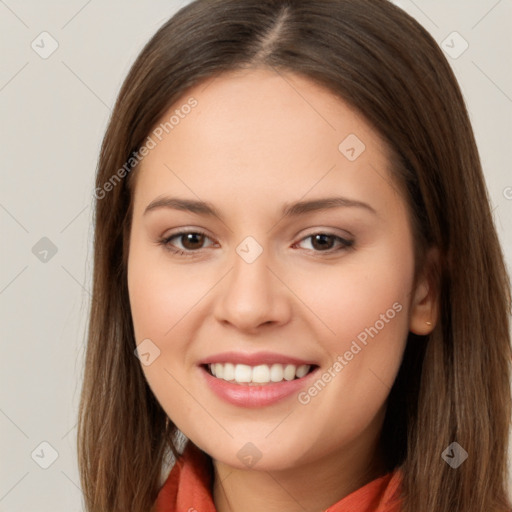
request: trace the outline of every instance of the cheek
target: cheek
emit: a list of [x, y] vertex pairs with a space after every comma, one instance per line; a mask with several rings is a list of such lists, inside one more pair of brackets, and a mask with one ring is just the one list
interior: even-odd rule
[[336, 376], [329, 385], [329, 394], [335, 403], [344, 390], [351, 389], [351, 398], [340, 399], [345, 405], [345, 411], [350, 410], [354, 418], [363, 413], [359, 404], [366, 403], [365, 411], [370, 415], [382, 405], [393, 383], [399, 368], [409, 329], [408, 312], [414, 273], [414, 260], [412, 246], [408, 243], [397, 245], [391, 240], [365, 252], [363, 257], [349, 257], [335, 269], [327, 267], [315, 273], [315, 280], [302, 280], [302, 284], [296, 288], [301, 295], [308, 298], [308, 306], [322, 322], [316, 332], [317, 338], [333, 364], [338, 363], [330, 372]]
[[374, 251], [368, 251], [364, 257], [351, 256], [337, 267], [327, 267], [315, 272], [314, 279], [302, 278], [296, 288], [302, 297], [306, 297], [308, 306], [332, 333], [330, 345], [333, 350], [345, 340], [352, 339], [375, 324], [380, 331], [389, 330], [407, 331], [407, 313], [413, 279], [413, 256], [411, 251], [384, 250], [377, 247]]
[[131, 251], [128, 267], [128, 284], [131, 309], [137, 341], [145, 337], [160, 339], [166, 337], [187, 314], [208, 290], [208, 278], [196, 269], [192, 273], [186, 269], [181, 271], [170, 264], [163, 249], [157, 251], [134, 247]]
[[[188, 335], [182, 330], [187, 323], [191, 311], [206, 291], [198, 289], [202, 277], [191, 279], [190, 273], [178, 271], [168, 263], [165, 253], [133, 244], [130, 250], [130, 256], [128, 264], [128, 288], [134, 329], [137, 345], [148, 339], [152, 342], [150, 352], [154, 359], [148, 364], [142, 364], [142, 369], [148, 384], [156, 397], [168, 412], [173, 411], [172, 418], [187, 418], [192, 407], [190, 401], [184, 399], [184, 392], [181, 384], [186, 370], [185, 364]], [[177, 422], [178, 428], [189, 428], [186, 423]]]

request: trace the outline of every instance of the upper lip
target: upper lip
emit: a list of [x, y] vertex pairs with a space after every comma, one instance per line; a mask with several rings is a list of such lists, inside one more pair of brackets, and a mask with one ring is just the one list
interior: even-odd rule
[[307, 364], [310, 365], [315, 365], [314, 362], [282, 354], [269, 352], [258, 352], [250, 354], [241, 352], [225, 352], [212, 355], [200, 360], [199, 365], [204, 365], [216, 363], [224, 363], [243, 364], [251, 366], [255, 366], [263, 364], [271, 365], [272, 364], [291, 364], [299, 366]]

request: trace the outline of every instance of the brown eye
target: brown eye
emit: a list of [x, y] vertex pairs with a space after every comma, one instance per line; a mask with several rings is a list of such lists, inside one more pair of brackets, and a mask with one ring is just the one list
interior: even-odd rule
[[189, 231], [183, 231], [185, 232], [176, 233], [160, 240], [159, 243], [165, 247], [169, 251], [185, 255], [190, 254], [190, 255], [201, 250], [215, 245], [215, 243], [205, 234], [201, 232]]
[[316, 252], [338, 252], [347, 249], [353, 245], [354, 241], [345, 239], [337, 235], [326, 233], [316, 233], [303, 238], [298, 245], [302, 245], [303, 248]]
[[311, 237], [311, 243], [312, 247], [316, 250], [327, 250], [331, 249], [334, 245], [335, 240], [332, 235], [320, 234], [316, 234]]
[[182, 245], [184, 249], [189, 250], [193, 250], [202, 248], [206, 237], [200, 233], [188, 233], [180, 235]]

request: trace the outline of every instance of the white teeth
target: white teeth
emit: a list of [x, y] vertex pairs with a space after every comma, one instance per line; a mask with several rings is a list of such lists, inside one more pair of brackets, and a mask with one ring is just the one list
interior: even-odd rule
[[246, 383], [251, 382], [252, 376], [252, 368], [247, 365], [239, 364], [235, 366], [235, 376], [234, 380], [241, 383]]
[[284, 370], [282, 365], [280, 364], [273, 364], [270, 369], [270, 380], [273, 382], [279, 382], [283, 380], [284, 376]]
[[301, 378], [309, 373], [311, 366], [306, 364], [298, 366], [291, 364], [284, 365], [280, 364], [274, 364], [270, 366], [265, 364], [259, 365], [253, 367], [243, 364], [223, 363], [215, 363], [208, 365], [211, 372], [215, 377], [221, 379], [242, 384], [264, 384], [282, 382], [283, 380], [290, 381], [296, 378]]
[[235, 379], [235, 366], [231, 363], [226, 363], [224, 366], [224, 373], [222, 378], [225, 380], [230, 381]]
[[269, 382], [270, 375], [270, 371], [268, 366], [266, 365], [260, 365], [255, 367], [254, 367], [252, 371], [252, 382], [262, 383], [266, 383]]
[[297, 368], [296, 373], [297, 377], [300, 378], [304, 377], [308, 372], [310, 368], [310, 366], [308, 365], [302, 365]]
[[284, 368], [284, 379], [288, 381], [293, 380], [295, 377], [296, 373], [296, 369], [295, 365], [290, 365], [292, 364], [288, 365]]
[[219, 378], [223, 378], [223, 365], [218, 363], [214, 365], [215, 367], [215, 376]]

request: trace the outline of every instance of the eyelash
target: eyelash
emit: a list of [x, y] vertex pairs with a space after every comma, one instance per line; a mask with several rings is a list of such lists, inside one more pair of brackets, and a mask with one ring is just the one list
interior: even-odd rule
[[[202, 235], [209, 240], [211, 240], [206, 233], [200, 230], [192, 230], [188, 231], [182, 231], [160, 239], [157, 243], [162, 246], [167, 250], [174, 254], [181, 256], [190, 257], [197, 255], [203, 248], [195, 250], [185, 250], [174, 247], [171, 243], [171, 240], [190, 234]], [[311, 249], [306, 249], [317, 254], [331, 254], [352, 249], [354, 244], [354, 240], [349, 240], [328, 232], [319, 231], [308, 235], [295, 244], [294, 246], [305, 240], [310, 239], [317, 235], [323, 235], [334, 238], [340, 245], [337, 249], [333, 248], [322, 251]]]

